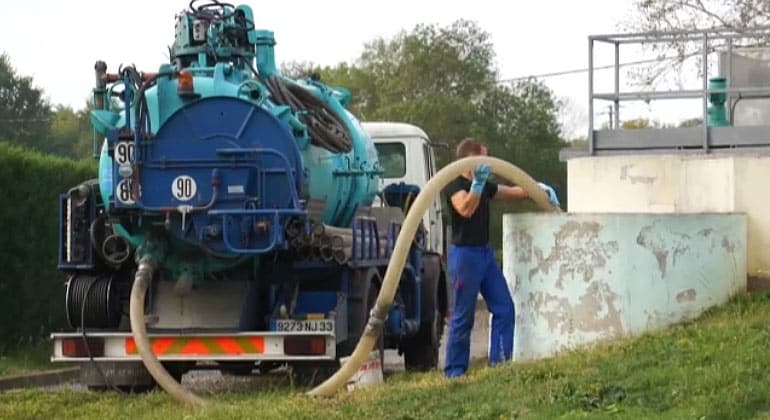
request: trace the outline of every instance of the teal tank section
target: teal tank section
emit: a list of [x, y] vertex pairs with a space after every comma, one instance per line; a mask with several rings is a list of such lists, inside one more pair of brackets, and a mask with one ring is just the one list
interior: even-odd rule
[[[178, 18], [171, 62], [160, 66], [155, 74], [140, 73], [131, 67], [124, 69], [110, 89], [96, 89], [95, 94], [102, 94], [103, 108], [92, 111], [91, 122], [98, 133], [113, 140], [105, 139], [101, 147], [99, 170], [99, 183], [107, 209], [119, 205], [116, 198], [115, 157], [118, 133], [138, 126], [137, 121], [146, 113], [146, 132], [152, 138], [170, 118], [197, 101], [207, 98], [220, 97], [235, 98], [268, 111], [282, 122], [292, 134], [300, 152], [305, 184], [299, 196], [305, 202], [323, 203], [319, 222], [336, 226], [351, 226], [357, 207], [370, 205], [378, 192], [381, 170], [374, 145], [355, 116], [345, 107], [351, 96], [344, 88], [334, 88], [314, 78], [294, 80], [280, 73], [276, 68], [274, 51], [275, 39], [271, 31], [250, 29], [239, 46], [226, 41], [223, 28], [212, 24], [206, 31], [206, 45], [195, 40], [200, 36], [193, 27], [198, 24], [192, 16], [182, 14]], [[317, 103], [327, 116], [343, 123], [349, 139], [349, 146], [341, 148], [322, 144], [314, 133], [318, 131], [304, 116], [309, 112], [296, 104], [297, 97], [308, 103]], [[124, 109], [114, 107], [110, 100], [118, 85], [129, 86], [130, 95], [123, 93]], [[192, 84], [190, 94], [180, 94], [180, 79], [191, 76]], [[241, 11], [246, 22], [253, 22], [253, 11], [247, 6], [238, 6], [234, 11]], [[151, 86], [144, 91], [137, 90], [134, 85], [149, 80]], [[141, 237], [122, 229], [132, 242], [141, 242]], [[137, 146], [147, 139], [122, 140]]]

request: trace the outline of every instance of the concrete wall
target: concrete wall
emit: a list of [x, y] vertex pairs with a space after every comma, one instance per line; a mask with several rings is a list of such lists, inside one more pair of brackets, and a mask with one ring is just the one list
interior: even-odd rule
[[761, 191], [770, 176], [770, 157], [747, 155], [728, 156], [722, 155], [635, 155], [627, 156], [589, 157], [568, 160], [568, 200], [570, 213], [702, 213], [707, 212], [746, 213], [748, 217], [748, 275], [762, 277], [770, 274], [770, 196]]
[[505, 214], [503, 222], [503, 267], [516, 307], [514, 359], [523, 360], [552, 356], [561, 350], [658, 328], [696, 317], [709, 307], [726, 302], [731, 295], [746, 289], [746, 216], [735, 214], [666, 215], [662, 214]]

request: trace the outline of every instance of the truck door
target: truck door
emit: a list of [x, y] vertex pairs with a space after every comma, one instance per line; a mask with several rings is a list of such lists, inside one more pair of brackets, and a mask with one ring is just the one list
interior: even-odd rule
[[[433, 202], [428, 211], [428, 221], [425, 223], [428, 230], [428, 249], [434, 252], [443, 253], [443, 225], [441, 211], [441, 196], [438, 196]], [[427, 143], [423, 143], [423, 152], [425, 171], [425, 176], [426, 182], [435, 175], [434, 155], [432, 149]]]

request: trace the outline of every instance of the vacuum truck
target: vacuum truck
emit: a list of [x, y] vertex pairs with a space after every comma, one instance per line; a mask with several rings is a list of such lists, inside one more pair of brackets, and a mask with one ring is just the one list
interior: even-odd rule
[[[343, 87], [330, 86], [318, 77], [290, 78], [276, 68], [274, 33], [256, 28], [253, 10], [247, 5], [236, 6], [216, 1], [193, 1], [176, 18], [170, 60], [149, 73], [128, 65], [111, 74], [105, 62], [96, 61], [91, 120], [99, 172], [59, 195], [59, 270], [65, 274], [64, 301], [69, 330], [52, 334], [53, 361], [80, 363], [82, 383], [92, 388], [137, 389], [154, 385], [143, 364], [129, 323], [129, 298], [140, 260], [154, 262], [144, 305], [144, 319], [153, 354], [177, 380], [187, 371], [202, 368], [238, 374], [263, 373], [283, 368], [299, 373], [334, 372], [339, 366], [339, 359], [350, 354], [365, 328], [402, 222], [420, 188], [435, 171], [432, 143], [421, 129], [406, 124], [362, 122], [347, 109], [352, 95]], [[443, 258], [443, 224], [438, 200], [412, 243], [394, 301], [382, 323], [379, 350], [397, 349], [409, 371], [435, 368], [448, 305], [447, 280]]]

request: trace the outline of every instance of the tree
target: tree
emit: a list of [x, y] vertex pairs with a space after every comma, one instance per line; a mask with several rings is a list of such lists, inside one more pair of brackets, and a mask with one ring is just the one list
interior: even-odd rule
[[7, 54], [3, 53], [0, 56], [0, 140], [44, 150], [51, 111], [50, 106], [43, 97], [43, 90], [33, 86], [31, 77], [18, 75], [13, 67]]
[[631, 22], [629, 28], [638, 31], [665, 31], [685, 29], [708, 28], [726, 28], [739, 29], [757, 26], [763, 26], [770, 23], [770, 1], [766, 0], [634, 0], [634, 7], [638, 13], [638, 18]]
[[90, 123], [90, 106], [86, 106], [86, 108], [76, 111], [72, 107], [57, 105], [52, 114], [47, 144], [44, 148], [47, 152], [76, 159], [89, 158], [92, 153], [92, 131]]
[[[733, 30], [739, 33], [746, 28], [770, 25], [770, 0], [634, 0], [633, 7], [636, 13], [621, 25], [628, 32], [653, 32], [720, 28]], [[682, 37], [677, 37], [670, 43], [648, 43], [645, 47], [656, 53], [659, 61], [631, 73], [631, 76], [645, 85], [652, 86], [665, 80], [675, 74], [679, 83], [688, 61], [692, 65], [686, 71], [700, 74], [702, 70], [701, 56], [702, 42], [686, 42]], [[735, 46], [747, 46], [767, 43], [768, 39], [758, 39], [747, 38], [733, 41]], [[725, 47], [725, 40], [711, 40], [710, 45], [711, 52]]]
[[[514, 163], [535, 178], [553, 184], [560, 192], [565, 203], [566, 166], [558, 160], [559, 149], [563, 146], [558, 116], [561, 104], [546, 86], [535, 80], [526, 80], [513, 84], [500, 84], [494, 64], [495, 55], [489, 34], [470, 21], [459, 20], [447, 26], [419, 25], [409, 32], [403, 31], [390, 39], [379, 38], [367, 44], [359, 60], [353, 65], [343, 64], [322, 70], [321, 76], [327, 83], [345, 86], [352, 94], [352, 110], [367, 120], [388, 120], [410, 122], [422, 127], [434, 141], [449, 144], [449, 149], [439, 149], [439, 167], [454, 159], [454, 147], [463, 137], [477, 137], [489, 145], [491, 155]], [[531, 203], [524, 202], [518, 205], [493, 205], [491, 219], [491, 242], [498, 250], [501, 246], [502, 213], [534, 209]]]
[[[420, 24], [409, 31], [403, 30], [391, 38], [379, 38], [367, 43], [361, 56], [354, 62], [319, 68], [311, 63], [289, 63], [282, 66], [285, 73], [294, 77], [304, 77], [313, 72], [318, 73], [326, 84], [347, 88], [351, 94], [350, 110], [363, 121], [384, 120], [412, 123], [424, 129], [434, 142], [446, 143], [449, 147], [437, 149], [439, 168], [454, 158], [454, 148], [461, 139], [469, 136], [478, 138], [488, 144], [492, 155], [512, 162], [537, 179], [551, 184], [563, 193], [566, 186], [566, 167], [558, 159], [559, 149], [564, 146], [558, 119], [560, 103], [546, 86], [535, 80], [525, 80], [515, 84], [500, 84], [494, 64], [495, 55], [490, 35], [471, 21], [459, 20], [445, 26]], [[491, 241], [498, 249], [501, 243], [502, 213], [533, 208], [525, 203], [518, 206], [494, 206], [491, 227]]]

